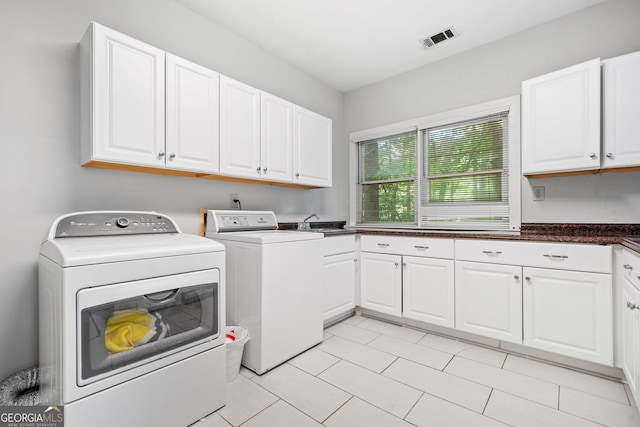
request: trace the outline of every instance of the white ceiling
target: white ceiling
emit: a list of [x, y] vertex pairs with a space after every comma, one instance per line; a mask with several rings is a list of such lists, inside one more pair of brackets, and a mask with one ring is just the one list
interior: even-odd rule
[[[605, 1], [600, 0], [313, 0], [175, 0], [181, 3], [283, 60], [336, 89], [345, 92], [428, 64]], [[453, 25], [460, 35], [426, 50], [418, 42]]]

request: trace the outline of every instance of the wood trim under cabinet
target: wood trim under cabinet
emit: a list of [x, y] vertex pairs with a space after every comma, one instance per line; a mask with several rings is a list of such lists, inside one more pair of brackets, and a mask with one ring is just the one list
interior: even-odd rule
[[527, 178], [545, 178], [567, 176], [589, 175], [596, 174], [608, 173], [623, 172], [627, 172], [640, 171], [640, 166], [634, 166], [632, 167], [610, 168], [603, 169], [585, 170], [576, 171], [556, 172], [551, 173], [531, 174], [522, 174]]
[[255, 180], [244, 178], [233, 177], [195, 172], [183, 171], [160, 168], [147, 167], [106, 162], [96, 161], [90, 161], [82, 165], [88, 167], [135, 172], [188, 177], [224, 181], [277, 186], [301, 189], [314, 189], [319, 187], [290, 183], [275, 182], [259, 180]]

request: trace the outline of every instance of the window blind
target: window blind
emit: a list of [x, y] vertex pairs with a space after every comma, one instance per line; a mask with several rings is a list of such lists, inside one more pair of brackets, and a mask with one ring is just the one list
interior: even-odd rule
[[508, 155], [508, 111], [471, 120], [421, 130], [422, 156], [422, 170], [420, 186], [420, 218], [419, 223], [421, 227], [445, 229], [490, 230], [509, 230]]
[[416, 186], [416, 162], [417, 130], [365, 141], [358, 143], [359, 170], [358, 175], [358, 195], [359, 205], [357, 209], [358, 224], [416, 224], [415, 204]]

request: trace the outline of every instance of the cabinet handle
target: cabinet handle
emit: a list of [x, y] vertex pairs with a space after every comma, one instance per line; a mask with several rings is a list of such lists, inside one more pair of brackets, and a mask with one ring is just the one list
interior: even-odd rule
[[400, 265], [399, 264], [398, 262], [395, 262], [395, 266], [396, 268]]
[[376, 244], [380, 247], [385, 247], [385, 248], [391, 245], [387, 243], [378, 243]]
[[268, 170], [266, 167], [264, 168], [263, 169], [264, 173], [266, 174]]
[[158, 155], [158, 157], [163, 157], [165, 156], [165, 152], [159, 152]]
[[430, 248], [427, 246], [418, 245], [414, 245], [414, 248], [421, 250], [425, 250]]
[[260, 174], [261, 168], [259, 165], [256, 170], [258, 174], [259, 172]]
[[607, 153], [606, 156], [607, 158], [612, 159], [614, 157], [612, 153]]
[[407, 263], [403, 263], [402, 265], [404, 269], [405, 268], [407, 267]]
[[493, 251], [483, 250], [482, 253], [489, 255], [498, 255], [503, 253], [500, 251]]
[[595, 159], [597, 158], [595, 157], [597, 157], [595, 153], [590, 153], [590, 158]]
[[358, 262], [358, 259], [356, 258], [353, 259], [354, 262]]
[[171, 159], [173, 159], [177, 156], [173, 153], [171, 153], [169, 157]]
[[528, 276], [526, 276], [525, 279], [525, 281], [530, 282], [531, 280], [532, 279]]
[[548, 258], [551, 259], [566, 259], [569, 257], [565, 255], [558, 255], [544, 254], [543, 256]]
[[299, 178], [300, 174], [298, 173], [296, 173], [295, 176], [297, 178]]
[[640, 309], [640, 306], [637, 305], [629, 301], [627, 301], [626, 306], [631, 310], [633, 310]]
[[623, 268], [628, 270], [632, 270], [634, 268], [629, 264], [625, 264], [624, 263]]
[[520, 278], [518, 275], [514, 275], [514, 279], [517, 280], [521, 279]]

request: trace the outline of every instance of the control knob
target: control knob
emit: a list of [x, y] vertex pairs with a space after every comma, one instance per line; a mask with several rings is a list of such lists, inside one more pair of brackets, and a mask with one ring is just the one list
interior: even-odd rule
[[129, 222], [130, 223], [128, 219], [124, 217], [119, 217], [116, 221], [116, 223], [117, 227], [121, 228], [125, 228], [129, 226]]

